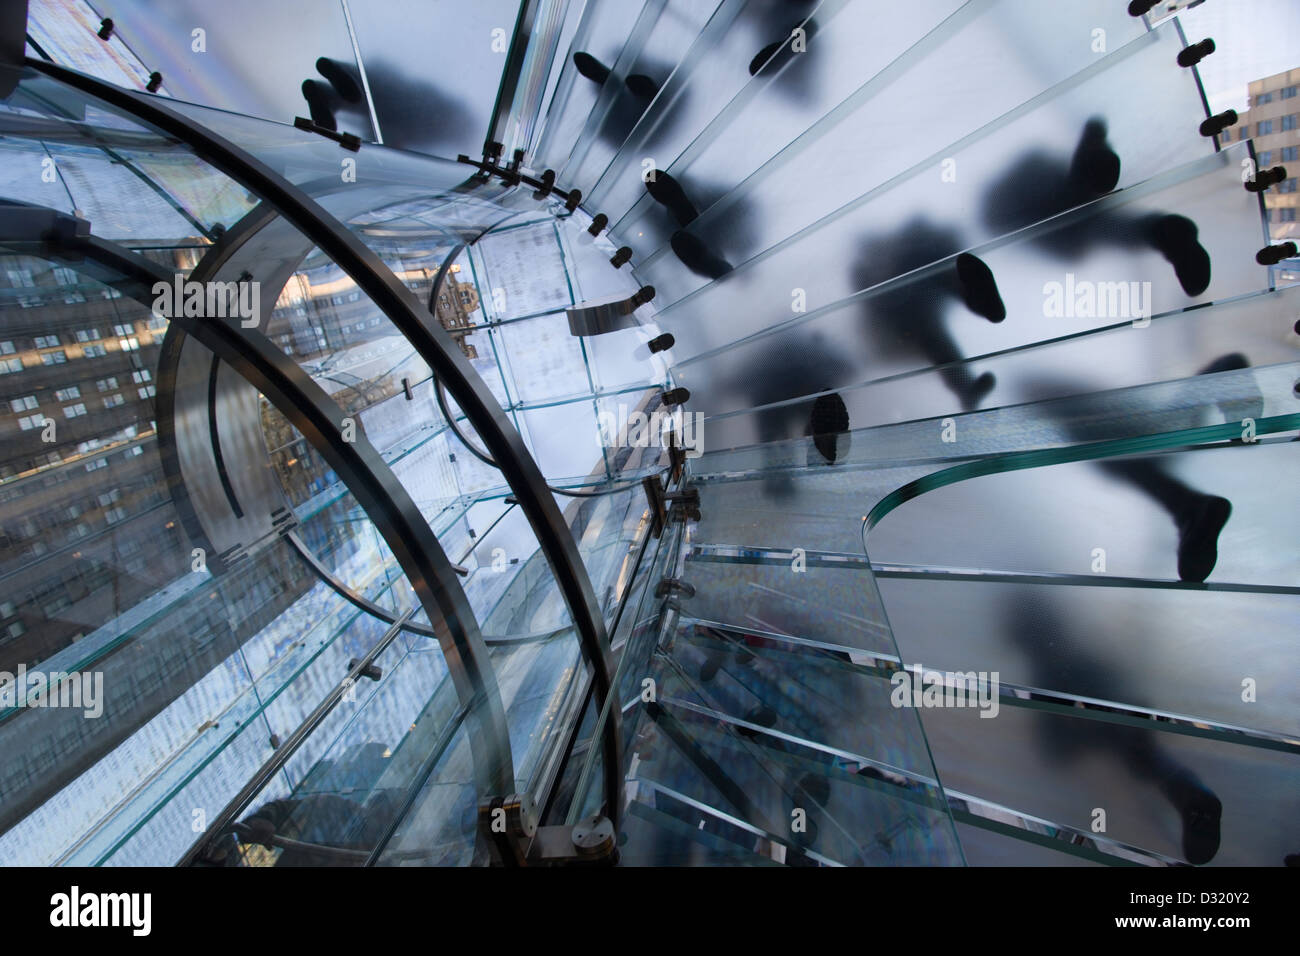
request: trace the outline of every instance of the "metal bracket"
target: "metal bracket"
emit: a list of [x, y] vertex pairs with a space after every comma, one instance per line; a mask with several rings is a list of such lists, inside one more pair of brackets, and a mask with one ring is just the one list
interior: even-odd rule
[[538, 809], [529, 795], [516, 793], [509, 796], [485, 799], [479, 803], [479, 828], [492, 849], [493, 862], [499, 865], [526, 866], [610, 865], [617, 862], [616, 833], [612, 821], [601, 815], [586, 818], [574, 825], [538, 826]]
[[305, 131], [312, 132], [337, 142], [344, 148], [358, 153], [361, 143], [359, 136], [351, 133], [342, 133], [317, 125], [308, 118], [302, 117], [295, 117], [294, 126]]
[[672, 591], [677, 590], [687, 597], [694, 597], [696, 593], [695, 587], [685, 581], [678, 578], [666, 578], [659, 580], [655, 590], [655, 598], [662, 598], [666, 596]]

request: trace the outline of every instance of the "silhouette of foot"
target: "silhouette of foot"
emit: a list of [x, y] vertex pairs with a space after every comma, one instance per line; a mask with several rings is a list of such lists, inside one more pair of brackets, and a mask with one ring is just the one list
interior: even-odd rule
[[705, 682], [709, 682], [713, 680], [717, 673], [722, 662], [722, 655], [715, 652], [710, 652], [700, 670], [700, 679]]
[[971, 311], [995, 323], [1003, 321], [1006, 316], [1006, 310], [1000, 296], [994, 276], [988, 266], [976, 256], [968, 253], [962, 253], [957, 257], [956, 268], [964, 302]]
[[1166, 215], [1155, 218], [1150, 226], [1149, 237], [1151, 243], [1173, 266], [1178, 280], [1187, 296], [1197, 296], [1204, 292], [1209, 285], [1211, 274], [1211, 262], [1208, 254], [1197, 240], [1198, 232], [1196, 225], [1188, 218], [1177, 215]]
[[976, 409], [996, 385], [996, 376], [991, 372], [986, 371], [973, 380], [961, 395], [963, 410], [970, 411]]
[[345, 102], [356, 103], [361, 102], [362, 92], [360, 86], [345, 66], [336, 61], [326, 57], [320, 57], [316, 62], [316, 69], [330, 84], [334, 90]]
[[1088, 121], [1085, 126], [1071, 163], [1069, 178], [1075, 193], [1075, 204], [1085, 202], [1111, 192], [1118, 183], [1121, 163], [1119, 158], [1106, 141], [1107, 128], [1103, 120], [1095, 118]]
[[751, 76], [755, 76], [764, 69], [774, 73], [783, 68], [796, 52], [793, 48], [796, 30], [802, 29], [803, 33], [801, 47], [816, 33], [816, 23], [810, 19], [792, 27], [783, 38], [767, 45], [756, 54], [749, 64], [748, 70]]
[[[765, 705], [760, 705], [747, 713], [743, 719], [748, 723], [771, 729], [776, 723], [778, 716], [775, 710]], [[737, 733], [747, 737], [756, 737], [758, 731], [748, 727], [737, 727]]]
[[828, 778], [819, 774], [809, 773], [800, 778], [795, 787], [794, 796], [795, 801], [805, 799], [819, 806], [824, 806], [829, 799], [831, 791], [831, 787]]
[[1231, 513], [1231, 503], [1226, 499], [1218, 496], [1200, 495], [1186, 508], [1178, 524], [1180, 539], [1178, 550], [1178, 570], [1180, 581], [1203, 583], [1216, 565], [1218, 537]]
[[588, 53], [579, 51], [573, 55], [573, 62], [579, 73], [586, 78], [598, 84], [604, 84], [610, 75], [609, 69]]
[[1175, 801], [1183, 822], [1183, 853], [1187, 862], [1196, 865], [1208, 863], [1215, 857], [1220, 845], [1220, 823], [1222, 808], [1221, 801], [1210, 791], [1201, 784], [1189, 784], [1179, 788], [1181, 792]]
[[690, 201], [680, 183], [668, 173], [659, 171], [650, 179], [646, 181], [646, 188], [653, 199], [665, 207], [681, 226], [686, 227], [699, 216], [698, 211]]
[[308, 105], [312, 122], [318, 126], [331, 130], [337, 131], [337, 124], [333, 111], [329, 88], [325, 84], [318, 81], [309, 79], [302, 83], [302, 93]]
[[838, 458], [838, 437], [848, 432], [849, 420], [847, 409], [841, 397], [837, 393], [821, 394], [814, 401], [810, 416], [809, 431], [816, 449], [827, 462], [833, 464]]
[[[1257, 388], [1252, 388], [1250, 398], [1218, 401], [1217, 405], [1224, 416], [1226, 422], [1240, 422], [1247, 418], [1257, 420], [1263, 417], [1264, 407], [1262, 395]], [[1206, 375], [1249, 368], [1251, 364], [1243, 353], [1234, 352], [1219, 357], [1200, 370], [1196, 375]]]
[[626, 87], [637, 97], [648, 102], [658, 95], [659, 86], [651, 77], [641, 74], [631, 74], [625, 80]]
[[670, 244], [672, 249], [682, 263], [694, 273], [713, 279], [718, 279], [732, 271], [732, 267], [723, 259], [714, 254], [698, 237], [684, 230], [679, 230], [670, 237]]
[[762, 491], [764, 495], [777, 501], [786, 501], [794, 497], [794, 484], [789, 474], [768, 474], [764, 475], [762, 482]]

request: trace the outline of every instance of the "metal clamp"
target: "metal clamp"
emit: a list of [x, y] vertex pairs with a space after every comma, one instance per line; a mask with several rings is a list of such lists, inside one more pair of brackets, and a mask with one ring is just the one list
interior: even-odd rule
[[580, 821], [575, 825], [538, 826], [538, 809], [529, 795], [516, 793], [509, 796], [485, 799], [479, 803], [479, 827], [492, 850], [493, 860], [497, 865], [524, 866], [610, 865], [617, 863], [616, 832], [611, 819], [599, 814]]

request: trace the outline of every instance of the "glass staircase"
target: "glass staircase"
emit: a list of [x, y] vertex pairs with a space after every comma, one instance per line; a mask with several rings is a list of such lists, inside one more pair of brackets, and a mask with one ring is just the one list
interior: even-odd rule
[[[408, 555], [292, 406], [264, 389], [248, 414], [293, 522], [252, 545], [242, 571], [167, 600], [173, 620], [197, 614], [210, 593], [239, 613], [254, 577], [294, 566], [277, 619], [225, 628], [204, 666], [225, 671], [58, 753], [113, 772], [94, 786], [83, 772], [4, 820], [0, 858], [47, 863], [254, 865], [450, 865], [555, 861], [658, 865], [1277, 865], [1300, 851], [1293, 796], [1300, 791], [1300, 514], [1288, 489], [1300, 478], [1300, 294], [1271, 267], [1297, 250], [1269, 243], [1252, 142], [1233, 116], [1210, 117], [1184, 23], [1121, 1], [939, 0], [909, 5], [850, 0], [536, 0], [484, 3], [441, 40], [451, 60], [414, 54], [435, 26], [398, 1], [377, 3], [361, 24], [346, 2], [329, 6], [269, 72], [185, 63], [142, 23], [149, 3], [106, 4], [121, 25], [110, 65], [67, 40], [55, 6], [35, 3], [26, 68], [0, 115], [0, 145], [17, 161], [53, 155], [68, 185], [60, 196], [0, 173], [0, 202], [90, 219], [92, 236], [192, 276], [274, 276], [280, 293], [264, 331], [313, 395], [360, 419], [376, 472], [390, 477], [451, 566], [486, 680], [470, 695], [445, 634], [459, 623], [419, 587]], [[107, 101], [39, 60], [123, 84], [128, 59], [164, 67], [160, 101], [192, 127], [224, 137], [360, 243], [430, 311], [444, 280], [475, 302], [448, 332], [480, 390], [461, 389], [383, 296], [229, 160], [157, 129], [131, 101]], [[695, 417], [704, 443], [684, 456], [599, 430], [665, 403]], [[358, 292], [361, 337], [304, 341], [295, 313], [325, 325], [324, 289]], [[651, 288], [627, 324], [580, 336], [565, 311]], [[545, 481], [525, 489], [474, 404], [486, 395]], [[79, 263], [6, 225], [4, 258]], [[281, 13], [238, 0], [234, 21], [274, 28]], [[94, 289], [129, 284], [95, 259], [85, 281]], [[435, 133], [410, 123], [412, 103], [447, 114]], [[116, 201], [129, 176], [150, 183], [151, 200]], [[125, 626], [97, 654], [147, 645]], [[40, 716], [0, 714], [0, 740]], [[68, 838], [43, 848], [32, 834], [57, 824]], [[551, 535], [559, 528], [577, 562], [566, 570]], [[575, 605], [568, 572], [586, 581], [592, 601]], [[338, 130], [360, 136], [358, 152], [339, 149]], [[155, 760], [130, 749], [149, 730]], [[220, 825], [191, 828], [195, 806]], [[295, 485], [304, 462], [322, 481]], [[604, 639], [599, 663], [584, 634]]]

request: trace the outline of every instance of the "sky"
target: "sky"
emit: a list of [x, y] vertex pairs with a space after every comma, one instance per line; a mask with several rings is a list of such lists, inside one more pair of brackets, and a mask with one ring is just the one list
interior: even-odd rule
[[1188, 43], [1195, 43], [1209, 36], [1215, 40], [1216, 52], [1202, 61], [1198, 66], [1211, 110], [1215, 113], [1230, 108], [1240, 111], [1247, 107], [1247, 85], [1249, 81], [1300, 66], [1300, 0], [1206, 0], [1202, 5], [1180, 13]]

